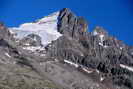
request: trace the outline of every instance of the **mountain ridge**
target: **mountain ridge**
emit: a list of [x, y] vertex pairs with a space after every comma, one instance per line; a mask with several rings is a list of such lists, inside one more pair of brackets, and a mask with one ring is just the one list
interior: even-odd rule
[[[67, 8], [65, 8], [59, 11], [58, 15], [54, 14], [49, 16], [45, 18], [40, 22], [30, 23], [30, 27], [22, 29], [21, 28], [19, 33], [15, 31], [19, 28], [14, 30], [10, 28], [6, 28], [2, 23], [0, 26], [0, 52], [1, 50], [0, 57], [0, 61], [1, 65], [0, 70], [1, 71], [0, 76], [0, 83], [1, 81], [0, 87], [7, 89], [32, 89], [36, 88], [61, 89], [92, 89], [90, 88], [97, 89], [133, 89], [133, 80], [132, 82], [133, 74], [133, 58], [132, 51], [133, 47], [129, 47], [122, 42], [111, 36], [109, 34], [104, 28], [100, 27], [96, 27], [93, 32], [87, 32], [89, 26], [87, 22], [83, 17], [79, 17], [75, 15], [72, 11]], [[54, 36], [50, 41], [45, 44], [43, 42], [47, 41], [50, 36], [57, 33], [58, 33], [58, 37]], [[52, 23], [48, 21], [53, 16], [55, 16], [54, 19], [57, 18], [57, 22]], [[43, 30], [41, 35], [37, 33], [40, 26], [42, 26], [41, 30]], [[27, 32], [27, 30], [32, 31], [25, 35], [20, 31], [23, 30]], [[17, 33], [23, 36], [21, 38], [15, 37]], [[51, 29], [50, 35], [46, 35], [45, 33], [49, 33], [47, 32]], [[42, 37], [47, 38], [46, 40], [42, 40]], [[33, 27], [34, 24], [38, 26], [37, 27]], [[54, 25], [54, 28], [50, 28]], [[47, 26], [47, 28], [44, 27]]]

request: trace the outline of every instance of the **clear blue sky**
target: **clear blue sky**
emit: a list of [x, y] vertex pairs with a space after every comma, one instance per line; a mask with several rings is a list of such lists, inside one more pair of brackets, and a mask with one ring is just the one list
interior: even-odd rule
[[79, 16], [82, 16], [86, 18], [90, 24], [90, 30], [92, 30], [96, 25], [101, 26], [108, 30], [110, 34], [116, 37], [120, 40], [123, 40], [126, 44], [133, 45], [133, 0], [0, 0], [0, 21], [4, 21], [5, 22], [7, 26], [11, 27], [13, 26], [17, 26], [25, 22], [31, 22], [44, 16], [48, 15], [48, 14], [59, 10], [65, 7], [70, 9]]

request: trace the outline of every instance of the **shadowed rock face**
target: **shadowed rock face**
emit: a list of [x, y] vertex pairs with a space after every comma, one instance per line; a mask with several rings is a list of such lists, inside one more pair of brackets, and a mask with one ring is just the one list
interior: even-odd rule
[[59, 22], [58, 20], [58, 31], [63, 34], [66, 35], [67, 35], [77, 38], [75, 37], [80, 37], [78, 36], [86, 32], [87, 28], [87, 24], [86, 20], [82, 17], [78, 17], [72, 13], [69, 9], [65, 8], [61, 10], [58, 18]]
[[[87, 32], [88, 28], [86, 20], [82, 17], [79, 17], [73, 14], [68, 8], [63, 8], [60, 12], [58, 19], [58, 30], [62, 35], [61, 37], [49, 44], [44, 48], [41, 42], [41, 37], [35, 34], [31, 34], [24, 38], [20, 40], [18, 38], [17, 43], [10, 32], [3, 24], [0, 24], [0, 88], [9, 89], [40, 89], [44, 88], [49, 89], [133, 89], [133, 47], [125, 45], [123, 42], [118, 40], [114, 37], [110, 36], [106, 30], [101, 27], [96, 27], [93, 32]], [[35, 48], [39, 46], [39, 48]], [[29, 44], [27, 45], [24, 44]]]

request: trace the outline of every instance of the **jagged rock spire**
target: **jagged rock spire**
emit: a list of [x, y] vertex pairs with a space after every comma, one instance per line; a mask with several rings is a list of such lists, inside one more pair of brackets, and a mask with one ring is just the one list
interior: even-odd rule
[[70, 9], [66, 8], [65, 8], [61, 10], [58, 18], [59, 22], [58, 20], [58, 31], [61, 33], [66, 35], [66, 34], [71, 36], [74, 37], [75, 36], [76, 37], [80, 34], [82, 34], [87, 31], [88, 25], [87, 26], [87, 21], [82, 17], [77, 17], [73, 12], [72, 13]]

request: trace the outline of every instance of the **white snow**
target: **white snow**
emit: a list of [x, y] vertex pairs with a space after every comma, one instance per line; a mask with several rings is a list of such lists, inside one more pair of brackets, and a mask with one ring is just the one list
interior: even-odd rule
[[100, 41], [103, 42], [104, 40], [104, 36], [105, 35], [101, 34], [98, 36], [100, 37]]
[[100, 34], [99, 36], [100, 40], [99, 45], [105, 47], [103, 48], [108, 48], [108, 46], [103, 44], [104, 39], [105, 35], [104, 34]]
[[90, 71], [85, 68], [82, 68], [85, 72], [90, 73], [94, 72], [92, 71]]
[[133, 72], [133, 68], [122, 64], [120, 64], [120, 68], [121, 67]]
[[100, 77], [100, 81], [102, 82], [105, 78], [104, 77]]
[[99, 75], [100, 71], [96, 69], [96, 71]]
[[99, 42], [99, 45], [105, 47], [103, 48], [108, 48], [110, 46], [104, 45], [103, 46], [103, 42]]
[[108, 48], [108, 46], [106, 45], [103, 46], [104, 48]]
[[38, 19], [38, 23], [41, 23], [39, 24], [47, 22], [56, 21], [57, 19], [58, 14], [59, 16], [59, 12], [56, 12], [52, 14], [43, 18], [39, 20]]
[[103, 43], [99, 42], [99, 45], [102, 46], [103, 46]]
[[11, 30], [8, 31], [12, 34], [15, 34], [15, 32]]
[[37, 38], [35, 37], [32, 39], [35, 41], [37, 41]]
[[120, 50], [124, 49], [122, 48], [124, 47], [120, 47]]
[[29, 47], [23, 47], [23, 49], [32, 51], [33, 52], [37, 51], [35, 50], [41, 50], [39, 51], [44, 50], [44, 48], [39, 46], [37, 47], [31, 46], [27, 46]]
[[27, 43], [23, 45], [27, 46], [31, 45]]
[[7, 53], [4, 54], [8, 57], [11, 58], [11, 56]]
[[94, 36], [98, 35], [98, 33], [99, 32], [95, 31], [93, 33]]
[[39, 35], [41, 37], [42, 43], [44, 46], [52, 42], [52, 41], [57, 39], [61, 36], [63, 35], [61, 34], [57, 31], [57, 25], [59, 12], [55, 12], [57, 13], [53, 13], [53, 14], [43, 18], [34, 23], [27, 23], [23, 24], [18, 27], [10, 28], [17, 33], [17, 38], [21, 39], [26, 36], [33, 33]]
[[64, 62], [74, 66], [77, 68], [79, 67], [79, 65], [70, 61], [66, 60], [64, 60]]

